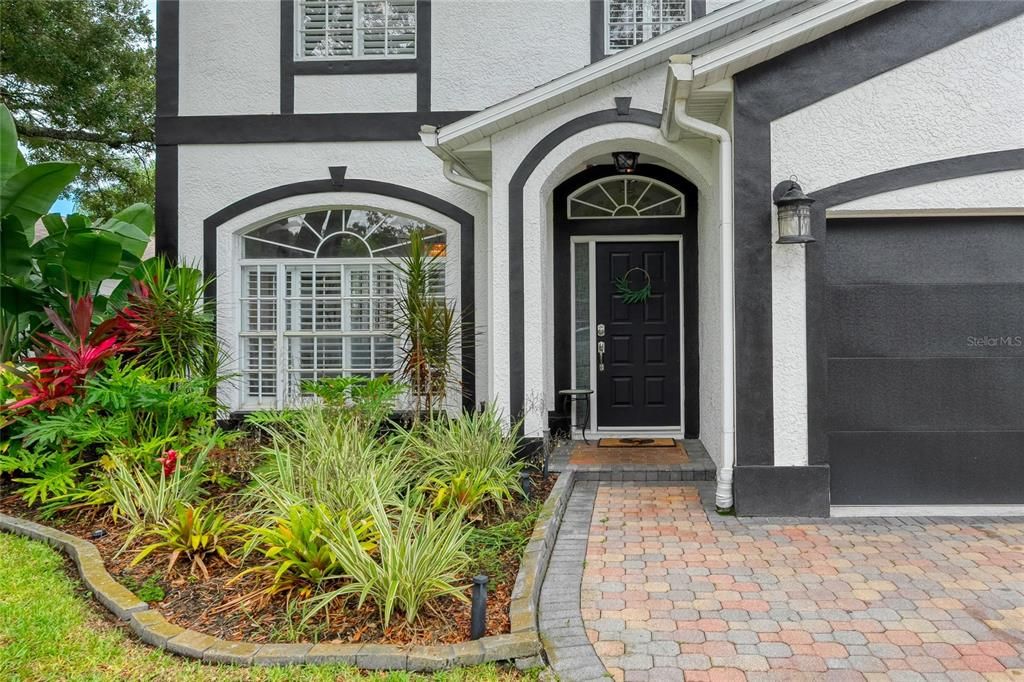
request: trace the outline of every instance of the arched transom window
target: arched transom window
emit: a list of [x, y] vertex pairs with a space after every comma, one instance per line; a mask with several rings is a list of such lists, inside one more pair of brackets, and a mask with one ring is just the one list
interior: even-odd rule
[[300, 395], [302, 382], [323, 377], [351, 375], [377, 376], [394, 372], [398, 360], [397, 347], [402, 342], [394, 321], [400, 282], [399, 260], [406, 255], [411, 232], [421, 232], [433, 256], [444, 257], [447, 249], [445, 231], [410, 217], [372, 209], [340, 207], [293, 214], [257, 227], [241, 235], [240, 286], [240, 359], [242, 407], [284, 407]]
[[682, 193], [667, 184], [645, 177], [619, 175], [599, 179], [580, 188], [568, 197], [568, 218], [573, 219], [629, 218], [653, 218], [680, 217], [684, 215], [684, 202]]

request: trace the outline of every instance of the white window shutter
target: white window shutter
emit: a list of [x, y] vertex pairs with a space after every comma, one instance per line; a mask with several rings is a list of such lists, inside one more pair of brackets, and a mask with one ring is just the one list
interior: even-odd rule
[[401, 58], [416, 57], [416, 0], [299, 0], [298, 12], [296, 57], [300, 59]]

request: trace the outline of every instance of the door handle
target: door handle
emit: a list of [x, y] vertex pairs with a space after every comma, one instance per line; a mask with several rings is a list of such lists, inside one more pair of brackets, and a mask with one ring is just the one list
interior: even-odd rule
[[605, 343], [604, 341], [600, 341], [597, 343], [598, 363], [598, 371], [604, 371], [604, 365]]

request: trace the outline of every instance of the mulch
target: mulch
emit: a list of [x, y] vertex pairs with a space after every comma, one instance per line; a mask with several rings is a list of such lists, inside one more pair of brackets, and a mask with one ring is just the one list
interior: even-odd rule
[[[375, 606], [369, 602], [359, 608], [356, 597], [336, 601], [330, 608], [302, 623], [305, 614], [299, 600], [288, 601], [283, 594], [270, 599], [243, 599], [263, 586], [260, 576], [251, 575], [231, 584], [227, 583], [240, 572], [260, 559], [254, 555], [248, 564], [233, 567], [217, 559], [208, 560], [209, 580], [190, 576], [185, 560], [180, 560], [173, 574], [166, 574], [166, 555], [153, 555], [134, 567], [129, 565], [145, 541], [137, 539], [124, 548], [129, 528], [112, 522], [105, 509], [60, 514], [45, 520], [16, 494], [0, 496], [0, 511], [10, 515], [32, 519], [93, 542], [103, 557], [109, 574], [134, 592], [144, 583], [155, 581], [166, 595], [160, 602], [150, 602], [172, 623], [228, 640], [245, 640], [259, 643], [319, 641], [406, 644], [449, 644], [470, 639], [470, 604], [453, 598], [441, 598], [428, 605], [414, 624], [406, 624], [403, 614], [395, 614], [388, 629], [384, 629]], [[520, 561], [518, 550], [502, 556], [502, 565], [507, 567], [505, 581], [489, 585], [486, 635], [509, 633], [509, 611], [511, 592]], [[524, 517], [531, 507], [520, 502], [506, 507], [503, 515], [495, 509], [486, 511], [482, 526]], [[546, 500], [556, 476], [544, 480], [539, 473], [532, 474], [533, 499]], [[468, 598], [471, 574], [463, 577]], [[93, 537], [96, 530], [103, 530], [102, 538]]]

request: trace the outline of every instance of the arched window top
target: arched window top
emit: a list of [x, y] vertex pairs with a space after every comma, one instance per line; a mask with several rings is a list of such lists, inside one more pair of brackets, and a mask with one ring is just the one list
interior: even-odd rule
[[602, 178], [587, 184], [572, 193], [568, 199], [568, 215], [569, 219], [638, 218], [682, 217], [684, 213], [683, 195], [680, 191], [660, 181], [645, 177], [630, 175], [619, 175]]
[[243, 259], [320, 258], [399, 258], [405, 256], [410, 233], [420, 231], [431, 246], [432, 255], [443, 256], [445, 251], [445, 231], [416, 219], [375, 209], [348, 207], [336, 207], [289, 215], [255, 228], [243, 234]]

